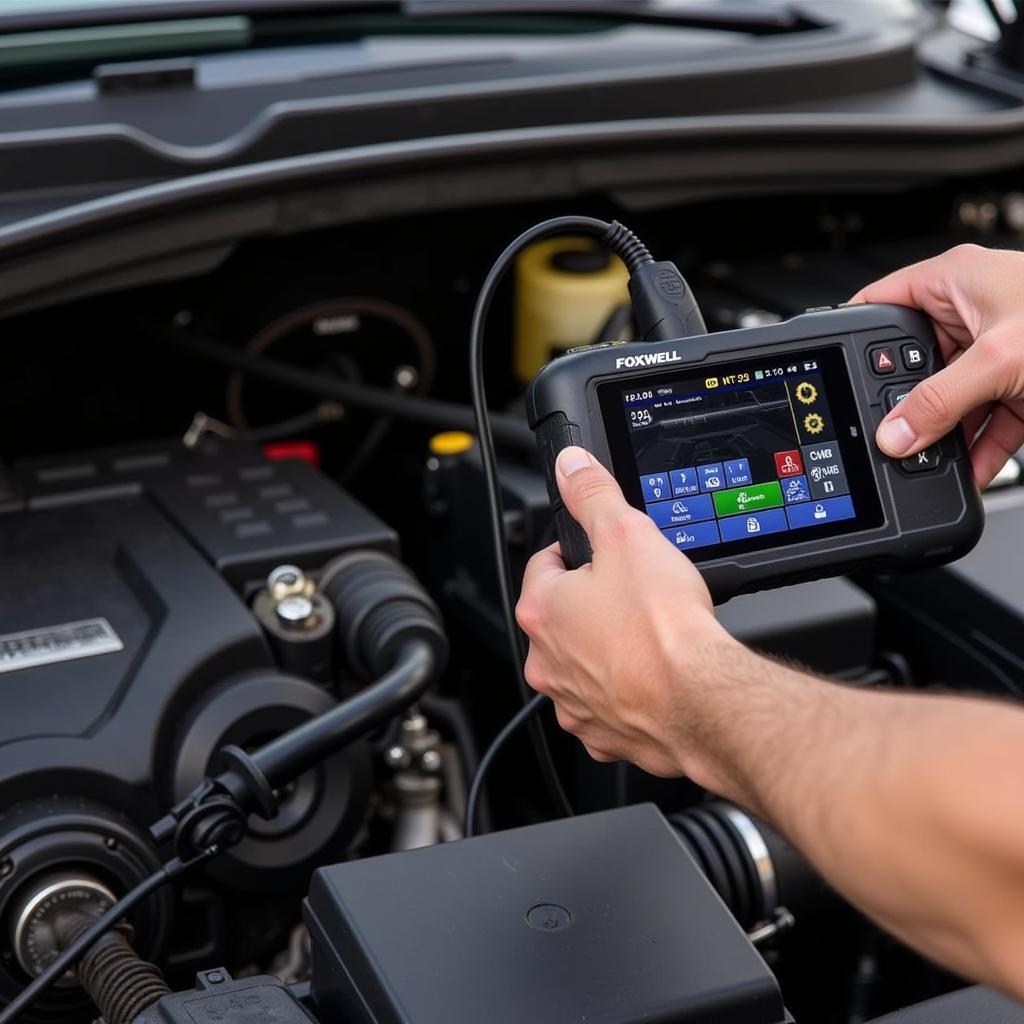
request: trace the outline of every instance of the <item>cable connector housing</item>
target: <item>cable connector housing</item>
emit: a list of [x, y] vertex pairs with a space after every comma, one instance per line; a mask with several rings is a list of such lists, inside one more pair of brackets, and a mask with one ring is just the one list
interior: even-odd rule
[[707, 330], [700, 310], [692, 291], [674, 263], [670, 261], [650, 261], [639, 266], [631, 274], [628, 284], [638, 341], [651, 342], [669, 340], [707, 334]]

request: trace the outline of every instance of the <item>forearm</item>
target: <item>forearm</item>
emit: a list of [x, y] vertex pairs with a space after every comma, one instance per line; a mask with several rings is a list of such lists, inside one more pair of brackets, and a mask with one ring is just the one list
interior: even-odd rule
[[1020, 781], [1024, 744], [1024, 710], [984, 700], [865, 691], [818, 680], [730, 644], [718, 650], [715, 691], [700, 703], [699, 719], [689, 724], [692, 754], [682, 764], [694, 780], [764, 816], [789, 836], [838, 890], [895, 934], [954, 969], [1024, 995], [1024, 788]]

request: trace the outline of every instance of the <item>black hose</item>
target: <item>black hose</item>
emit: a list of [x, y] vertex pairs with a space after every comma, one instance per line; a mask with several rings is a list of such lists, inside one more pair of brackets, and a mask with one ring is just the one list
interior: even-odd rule
[[347, 743], [365, 734], [399, 714], [416, 701], [433, 680], [437, 661], [434, 649], [424, 640], [411, 640], [399, 652], [394, 667], [375, 683], [333, 709], [290, 730], [252, 753], [251, 760], [274, 788], [292, 780], [338, 751]]
[[[189, 353], [302, 392], [397, 418], [417, 421], [447, 430], [476, 431], [476, 420], [472, 410], [463, 405], [375, 387], [331, 377], [291, 366], [283, 362], [244, 352], [192, 332], [186, 332], [150, 318], [144, 318], [140, 325], [162, 344], [182, 352]], [[513, 416], [496, 413], [490, 418], [494, 437], [507, 447], [535, 453], [536, 441], [525, 421]]]

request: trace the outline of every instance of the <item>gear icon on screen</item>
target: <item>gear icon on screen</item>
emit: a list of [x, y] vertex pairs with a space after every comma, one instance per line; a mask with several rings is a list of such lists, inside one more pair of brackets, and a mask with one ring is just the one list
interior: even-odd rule
[[825, 424], [822, 416], [817, 413], [809, 413], [804, 419], [803, 424], [805, 429], [808, 434], [817, 435], [823, 431]]
[[798, 384], [795, 389], [795, 396], [802, 404], [809, 405], [813, 403], [818, 397], [818, 392], [814, 385], [809, 382], [805, 381]]

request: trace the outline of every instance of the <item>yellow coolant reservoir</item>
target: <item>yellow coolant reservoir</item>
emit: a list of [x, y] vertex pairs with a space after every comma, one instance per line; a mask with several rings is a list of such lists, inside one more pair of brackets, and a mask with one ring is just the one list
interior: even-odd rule
[[521, 254], [516, 263], [515, 370], [524, 385], [553, 357], [566, 349], [591, 343], [615, 309], [628, 302], [627, 272], [621, 261], [586, 237], [564, 237], [536, 243]]

